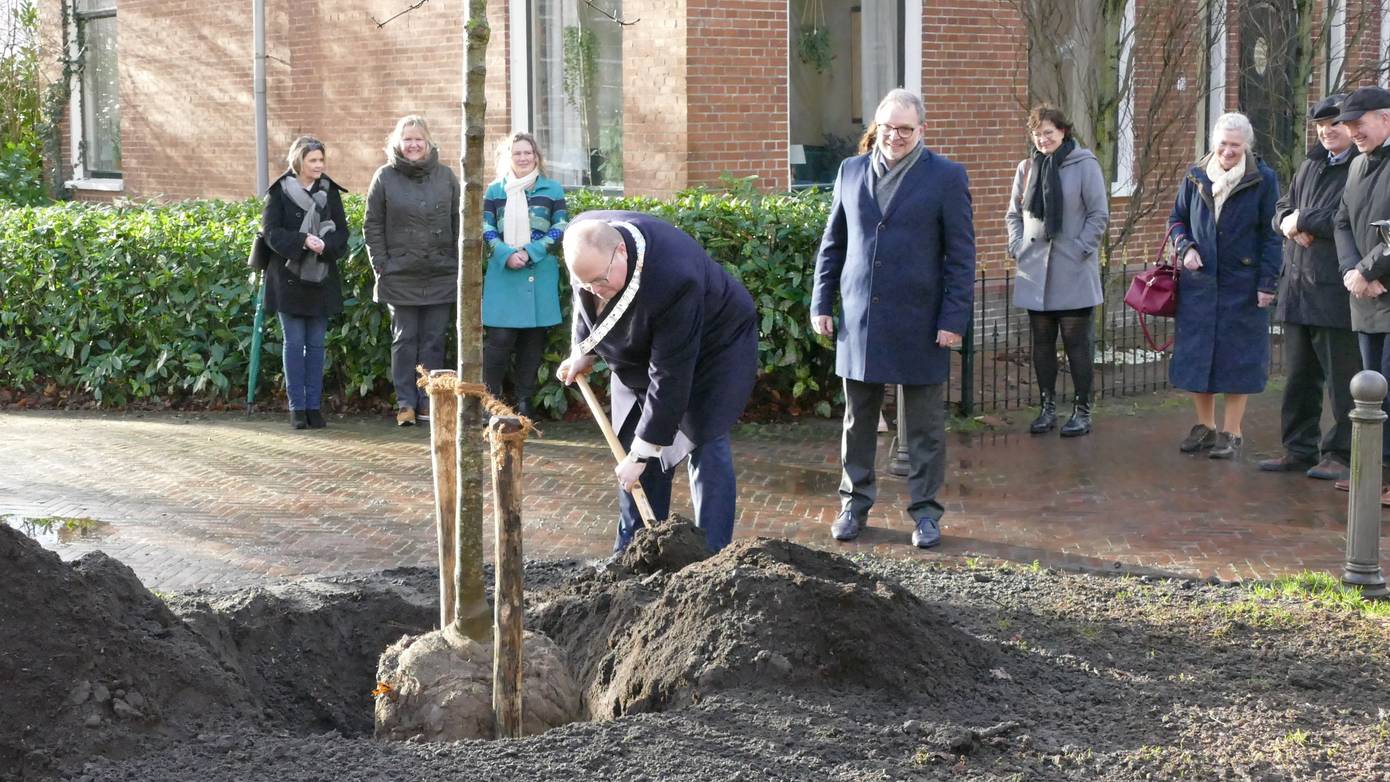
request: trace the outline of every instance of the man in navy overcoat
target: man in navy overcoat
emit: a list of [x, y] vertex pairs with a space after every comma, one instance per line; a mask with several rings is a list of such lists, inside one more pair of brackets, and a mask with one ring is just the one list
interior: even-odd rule
[[660, 219], [636, 212], [592, 211], [571, 222], [564, 237], [564, 253], [574, 289], [572, 354], [559, 367], [557, 377], [566, 384], [592, 368], [597, 354], [612, 370], [611, 396], [613, 425], [629, 455], [615, 469], [620, 485], [620, 519], [614, 550], [621, 551], [631, 540], [640, 518], [629, 490], [639, 479], [658, 519], [668, 515], [673, 469], [686, 455], [697, 524], [704, 530], [709, 548], [717, 552], [730, 542], [734, 523], [736, 487], [728, 432], [744, 409], [757, 376], [757, 319], [751, 295], [690, 236]]
[[[901, 384], [910, 464], [908, 513], [914, 521], [913, 544], [926, 549], [940, 541], [939, 523], [945, 509], [935, 498], [945, 479], [944, 386], [949, 374], [949, 349], [959, 346], [972, 312], [975, 248], [971, 198], [964, 167], [926, 149], [921, 142], [925, 111], [919, 96], [897, 88], [884, 97], [875, 114], [878, 133], [872, 153], [844, 161], [837, 176], [830, 215], [817, 260], [812, 305], [812, 327], [818, 334], [836, 337], [836, 371], [843, 379], [846, 404], [842, 442], [841, 513], [832, 526], [832, 535], [843, 542], [858, 537], [875, 499], [876, 432], [885, 384]], [[841, 306], [838, 328], [832, 314], [837, 295]]]

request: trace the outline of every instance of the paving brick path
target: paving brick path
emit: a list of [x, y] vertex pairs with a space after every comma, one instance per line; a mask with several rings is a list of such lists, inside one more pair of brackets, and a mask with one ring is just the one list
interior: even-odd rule
[[[1175, 447], [1190, 425], [1189, 407], [1178, 399], [1111, 404], [1100, 411], [1094, 436], [1072, 440], [1010, 432], [951, 436], [943, 545], [929, 553], [910, 548], [904, 481], [883, 477], [878, 507], [860, 541], [844, 546], [828, 539], [828, 525], [838, 510], [838, 424], [814, 420], [737, 429], [733, 445], [740, 478], [737, 536], [775, 536], [823, 547], [907, 557], [981, 556], [1064, 566], [1119, 567], [1258, 580], [1307, 568], [1341, 572], [1346, 495], [1300, 475], [1260, 474], [1252, 461], [1277, 447], [1277, 391], [1253, 399], [1245, 430], [1250, 449], [1243, 464], [1180, 455]], [[130, 564], [150, 587], [165, 590], [248, 584], [270, 577], [334, 574], [431, 563], [435, 555], [429, 453], [425, 429], [397, 429], [384, 418], [339, 418], [321, 432], [291, 432], [279, 416], [2, 412], [0, 416], [0, 515], [86, 517], [103, 522], [90, 535], [68, 534], [48, 543], [68, 559], [98, 548]], [[610, 458], [592, 423], [550, 423], [526, 446], [525, 554], [538, 558], [594, 558], [609, 551], [614, 513]], [[682, 469], [673, 503], [676, 511], [691, 514]], [[887, 464], [888, 437], [881, 442], [880, 466]], [[1027, 413], [1015, 413], [1013, 431], [1026, 421]]]

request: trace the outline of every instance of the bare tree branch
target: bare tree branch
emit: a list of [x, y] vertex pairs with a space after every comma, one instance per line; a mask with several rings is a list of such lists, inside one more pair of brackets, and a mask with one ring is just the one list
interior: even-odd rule
[[378, 21], [375, 17], [369, 16], [370, 20], [375, 23], [378, 30], [387, 24], [399, 17], [407, 14], [423, 6], [429, 0], [419, 0], [405, 9], [389, 17], [383, 21]]
[[591, 0], [583, 0], [586, 5], [601, 15], [621, 26], [631, 26], [641, 21], [640, 18], [629, 21], [622, 20], [614, 12], [603, 9], [598, 6]]

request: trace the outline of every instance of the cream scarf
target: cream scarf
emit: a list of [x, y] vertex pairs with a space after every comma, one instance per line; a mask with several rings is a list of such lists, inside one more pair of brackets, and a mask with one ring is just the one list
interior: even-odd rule
[[531, 221], [526, 191], [534, 185], [538, 175], [538, 170], [533, 170], [530, 174], [519, 178], [512, 172], [506, 177], [503, 183], [507, 198], [505, 204], [503, 218], [503, 242], [519, 250], [531, 242]]
[[1235, 186], [1243, 177], [1246, 171], [1246, 160], [1244, 156], [1229, 170], [1222, 169], [1218, 155], [1212, 153], [1205, 170], [1212, 183], [1212, 190], [1215, 212], [1214, 219], [1219, 220], [1220, 214], [1226, 200]]

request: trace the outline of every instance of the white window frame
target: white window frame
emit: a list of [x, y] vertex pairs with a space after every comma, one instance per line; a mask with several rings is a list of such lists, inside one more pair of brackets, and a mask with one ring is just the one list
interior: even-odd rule
[[1134, 119], [1135, 89], [1133, 84], [1128, 84], [1133, 66], [1134, 34], [1136, 23], [1136, 0], [1127, 0], [1122, 19], [1119, 35], [1118, 89], [1123, 91], [1123, 97], [1117, 109], [1116, 167], [1115, 178], [1111, 185], [1111, 195], [1115, 197], [1127, 197], [1132, 195], [1136, 188], [1134, 167], [1135, 159], [1135, 136]]
[[[124, 177], [91, 177], [86, 169], [86, 162], [83, 153], [83, 143], [86, 131], [83, 112], [82, 74], [77, 72], [72, 75], [73, 83], [69, 85], [69, 113], [70, 159], [72, 163], [72, 178], [65, 181], [64, 186], [69, 189], [108, 192], [124, 192]], [[74, 61], [82, 55], [78, 41], [78, 28], [80, 23], [76, 0], [62, 0], [70, 17], [67, 45], [69, 59]]]
[[1383, 88], [1390, 88], [1390, 0], [1382, 0], [1380, 7], [1380, 41], [1379, 74], [1378, 83]]
[[528, 0], [508, 0], [509, 17], [508, 36], [510, 70], [511, 128], [513, 132], [530, 132], [531, 116], [529, 71], [530, 53], [530, 21], [528, 17]]
[[1331, 94], [1342, 82], [1345, 68], [1347, 19], [1346, 12], [1346, 0], [1327, 0], [1327, 12], [1330, 19], [1328, 31], [1327, 52], [1327, 66], [1324, 76], [1323, 95]]
[[923, 24], [923, 0], [905, 0], [903, 29], [904, 39], [904, 59], [903, 88], [919, 96], [922, 96]]
[[1209, 66], [1206, 106], [1207, 113], [1203, 138], [1199, 140], [1199, 149], [1204, 153], [1209, 150], [1211, 133], [1217, 119], [1225, 113], [1226, 99], [1226, 67], [1228, 42], [1227, 19], [1228, 12], [1227, 0], [1208, 0], [1208, 30], [1215, 26], [1218, 34], [1211, 43], [1208, 56]]

